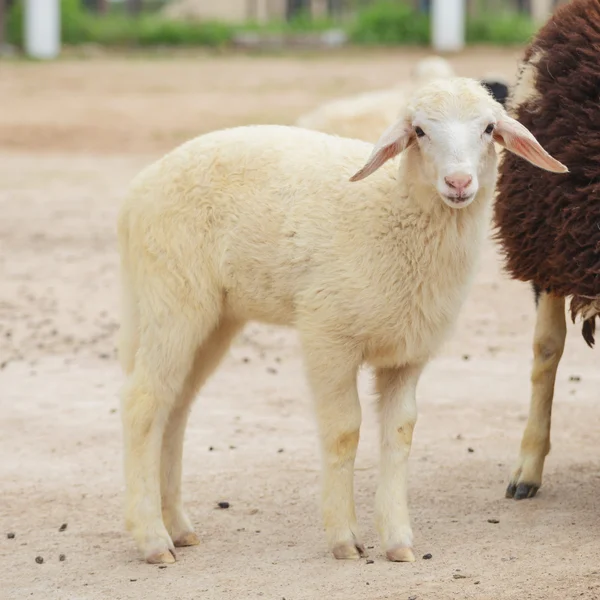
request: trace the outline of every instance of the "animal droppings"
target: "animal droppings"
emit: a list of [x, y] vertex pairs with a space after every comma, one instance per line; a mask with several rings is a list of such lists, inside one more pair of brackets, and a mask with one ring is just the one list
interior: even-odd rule
[[366, 564], [374, 564], [374, 560], [366, 560]]
[[66, 559], [66, 555], [64, 554], [60, 554], [59, 556], [59, 560], [60, 562], [64, 562]]
[[428, 560], [432, 558], [432, 554], [431, 553], [427, 553], [421, 557], [425, 560]]
[[577, 375], [572, 375], [569, 377], [569, 381], [572, 382], [579, 382], [581, 381], [581, 377]]
[[498, 524], [500, 521], [498, 519], [492, 518], [493, 519], [488, 519], [487, 522], [493, 524]]
[[67, 523], [63, 523], [60, 527], [58, 531], [60, 532], [64, 532], [67, 528], [68, 524]]
[[221, 509], [227, 509], [230, 507], [230, 503], [225, 501], [221, 501], [223, 502], [219, 502], [217, 506]]
[[35, 562], [38, 564], [43, 564], [44, 560], [43, 557], [39, 556], [38, 555], [35, 559]]
[[454, 575], [453, 573], [453, 578], [456, 579], [466, 579], [466, 576], [460, 573], [455, 573]]
[[15, 539], [15, 533], [11, 532], [10, 532], [8, 533], [7, 534], [7, 538], [10, 539]]
[[474, 453], [474, 449], [472, 447], [468, 447], [468, 449], [467, 449], [469, 453]]

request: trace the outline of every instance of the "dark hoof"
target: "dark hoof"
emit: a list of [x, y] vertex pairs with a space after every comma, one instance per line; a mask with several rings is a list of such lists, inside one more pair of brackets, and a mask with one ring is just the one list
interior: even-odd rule
[[539, 489], [539, 486], [535, 484], [520, 483], [518, 484], [510, 483], [507, 488], [505, 496], [508, 498], [513, 498], [516, 500], [520, 500], [524, 499], [533, 498], [536, 494]]

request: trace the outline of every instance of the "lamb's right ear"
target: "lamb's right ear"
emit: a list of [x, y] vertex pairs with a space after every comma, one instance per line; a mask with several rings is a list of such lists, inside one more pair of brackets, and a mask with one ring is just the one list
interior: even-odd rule
[[393, 158], [403, 151], [413, 143], [416, 138], [412, 126], [404, 120], [400, 120], [386, 129], [375, 145], [371, 154], [365, 165], [355, 174], [349, 180], [355, 182], [365, 178], [370, 175], [383, 165], [384, 163]]
[[530, 131], [524, 126], [516, 120], [505, 115], [499, 119], [494, 132], [494, 141], [503, 146], [511, 152], [523, 158], [532, 164], [547, 171], [555, 173], [568, 173], [568, 168], [549, 154], [540, 144]]

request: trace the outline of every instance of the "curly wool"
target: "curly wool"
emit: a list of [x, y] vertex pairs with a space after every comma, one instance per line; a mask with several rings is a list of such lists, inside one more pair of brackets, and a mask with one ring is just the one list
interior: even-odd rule
[[505, 255], [507, 272], [515, 279], [532, 282], [536, 287], [565, 297], [572, 296], [571, 309], [573, 320], [578, 314], [584, 319], [583, 334], [589, 346], [593, 345], [594, 321], [599, 312], [600, 280], [600, 0], [574, 0], [557, 10], [527, 49], [513, 96], [512, 115], [529, 129], [551, 155], [568, 166], [570, 174], [558, 175], [544, 172], [510, 153], [506, 153], [500, 167], [497, 199], [494, 209], [496, 236]]

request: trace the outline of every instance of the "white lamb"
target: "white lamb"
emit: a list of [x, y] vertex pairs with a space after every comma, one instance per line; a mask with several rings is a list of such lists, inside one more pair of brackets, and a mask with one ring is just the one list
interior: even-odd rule
[[375, 142], [382, 131], [388, 127], [398, 119], [400, 107], [404, 104], [411, 89], [439, 78], [449, 78], [455, 76], [451, 65], [441, 57], [434, 56], [423, 59], [416, 64], [411, 74], [410, 84], [400, 84], [392, 88], [374, 91], [332, 100], [299, 117], [295, 124], [300, 127], [371, 142]]
[[118, 233], [122, 266], [123, 308], [120, 357], [129, 378], [123, 396], [127, 524], [148, 563], [174, 562], [174, 547], [199, 543], [182, 505], [180, 481], [184, 430], [193, 398], [225, 354], [235, 334], [250, 320], [296, 327], [303, 346], [307, 376], [312, 387], [323, 458], [323, 513], [328, 545], [336, 558], [354, 559], [365, 553], [356, 522], [353, 492], [353, 469], [362, 415], [355, 381], [361, 363], [375, 366], [381, 416], [381, 474], [376, 496], [376, 522], [388, 560], [414, 561], [407, 497], [407, 463], [416, 417], [415, 389], [421, 372], [452, 327], [467, 292], [487, 225], [497, 168], [493, 139], [545, 170], [562, 172], [567, 169], [547, 154], [530, 133], [507, 114], [476, 81], [460, 78], [436, 81], [421, 89], [404, 108], [402, 118], [385, 132], [376, 145], [287, 126], [248, 126], [213, 132], [186, 143], [143, 171], [133, 183], [119, 217]]

